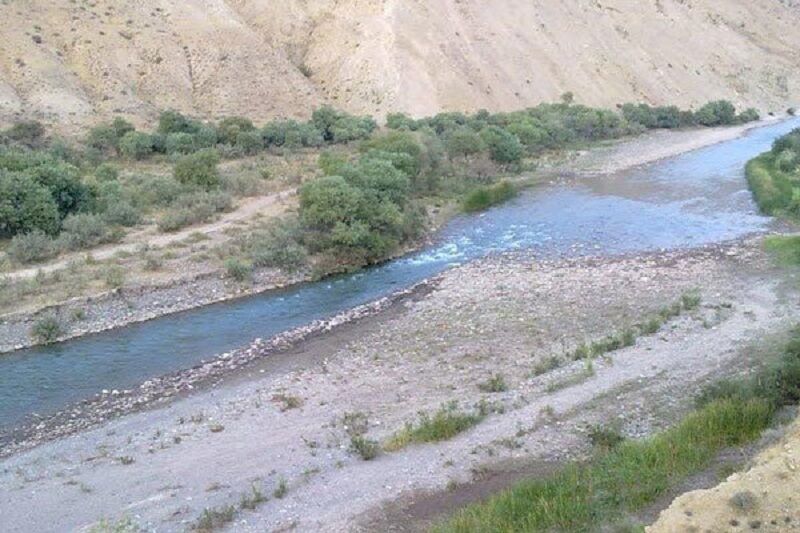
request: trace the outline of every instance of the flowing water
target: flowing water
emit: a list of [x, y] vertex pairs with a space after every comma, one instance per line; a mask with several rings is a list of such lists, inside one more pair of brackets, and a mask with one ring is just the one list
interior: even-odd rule
[[695, 246], [729, 240], [766, 229], [770, 220], [757, 214], [744, 180], [743, 167], [747, 160], [768, 149], [775, 138], [800, 125], [800, 118], [753, 130], [744, 137], [616, 175], [592, 179], [575, 186], [544, 186], [529, 190], [515, 200], [480, 215], [457, 217], [440, 232], [435, 244], [419, 252], [358, 273], [198, 309], [59, 344], [0, 355], [0, 430], [9, 429], [34, 413], [47, 414], [106, 389], [131, 389], [146, 379], [191, 366], [214, 355], [243, 345], [257, 337], [264, 338], [327, 317], [410, 286], [449, 267], [493, 253], [516, 250], [527, 251], [538, 257], [605, 255]]

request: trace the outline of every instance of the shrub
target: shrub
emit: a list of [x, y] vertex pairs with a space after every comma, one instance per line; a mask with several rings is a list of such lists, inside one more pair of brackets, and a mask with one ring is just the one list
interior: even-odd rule
[[13, 236], [19, 233], [26, 233], [38, 230], [48, 234], [54, 234], [59, 229], [59, 215], [58, 208], [49, 190], [24, 173], [0, 171], [0, 235]]
[[478, 387], [482, 392], [493, 393], [505, 392], [508, 388], [503, 375], [497, 374], [488, 379], [487, 381], [479, 384]]
[[106, 208], [102, 214], [103, 219], [109, 224], [127, 227], [132, 227], [139, 223], [141, 219], [140, 213], [127, 201], [122, 200], [110, 203]]
[[31, 167], [26, 172], [49, 191], [55, 202], [61, 217], [88, 209], [92, 200], [90, 190], [81, 180], [79, 170], [73, 165], [57, 161], [48, 161], [48, 162]]
[[351, 451], [359, 455], [363, 460], [368, 461], [375, 459], [379, 455], [380, 449], [378, 442], [364, 437], [365, 436], [357, 435], [351, 437], [351, 445], [350, 447]]
[[240, 283], [249, 280], [252, 274], [252, 266], [237, 258], [228, 258], [225, 262], [226, 275], [230, 278]]
[[109, 228], [107, 224], [100, 215], [94, 214], [79, 214], [75, 215], [71, 215], [64, 220], [62, 227], [62, 232], [58, 239], [64, 248], [71, 250], [76, 250], [88, 248], [113, 241], [117, 236]]
[[276, 223], [263, 230], [252, 233], [245, 237], [242, 244], [242, 248], [256, 267], [280, 268], [289, 271], [295, 271], [307, 262], [307, 252], [305, 248], [299, 241], [301, 237], [297, 223], [293, 221]]
[[49, 236], [39, 230], [33, 230], [32, 232], [16, 235], [12, 240], [7, 252], [8, 256], [16, 262], [26, 264], [40, 261], [54, 257], [58, 252], [58, 248], [54, 240]]
[[485, 149], [485, 144], [480, 135], [470, 128], [462, 127], [450, 131], [445, 138], [445, 147], [448, 154], [451, 158], [460, 157], [466, 158], [480, 152]]
[[217, 127], [219, 142], [232, 145], [236, 144], [237, 138], [241, 133], [252, 132], [256, 130], [253, 124], [249, 119], [242, 117], [226, 117], [220, 121]]
[[103, 163], [96, 168], [94, 172], [94, 176], [98, 181], [103, 182], [113, 181], [117, 180], [119, 176], [119, 172], [116, 166], [108, 163]]
[[496, 162], [503, 164], [515, 163], [519, 161], [523, 153], [522, 145], [516, 136], [503, 129], [496, 126], [490, 126], [481, 132], [481, 137], [488, 148], [492, 159]]
[[34, 146], [39, 143], [45, 134], [45, 128], [39, 121], [22, 121], [14, 124], [3, 133], [6, 137], [14, 141], [30, 146]]
[[200, 149], [200, 146], [195, 135], [193, 134], [182, 132], [175, 133], [167, 134], [165, 141], [165, 149], [167, 154], [182, 154], [184, 155], [193, 153]]
[[186, 226], [211, 220], [217, 213], [227, 210], [232, 204], [231, 198], [228, 194], [220, 192], [200, 192], [192, 194], [187, 194], [180, 197], [172, 204], [170, 211], [159, 220], [158, 226], [161, 231], [168, 232], [176, 231]]
[[462, 206], [465, 211], [470, 212], [475, 212], [484, 210], [513, 198], [516, 194], [516, 190], [510, 182], [504, 180], [497, 184], [483, 187], [477, 187], [468, 194], [464, 200]]
[[119, 150], [122, 155], [130, 159], [137, 160], [143, 159], [151, 155], [154, 150], [154, 145], [152, 136], [144, 133], [134, 131], [130, 131], [123, 136], [119, 141]]
[[220, 180], [217, 168], [219, 157], [216, 151], [210, 149], [197, 152], [180, 158], [176, 163], [174, 169], [174, 178], [181, 183], [197, 185], [204, 188], [209, 189], [213, 188], [219, 185]]
[[589, 429], [588, 436], [593, 446], [608, 450], [615, 448], [624, 442], [625, 438], [618, 430], [606, 426], [598, 425], [594, 425]]
[[699, 124], [706, 126], [731, 125], [737, 122], [736, 110], [732, 103], [726, 100], [718, 100], [706, 104], [699, 109], [695, 114], [696, 119]]
[[60, 321], [53, 315], [48, 315], [35, 322], [31, 330], [31, 335], [35, 341], [44, 344], [50, 344], [56, 341], [59, 337], [63, 335], [64, 331]]
[[186, 117], [182, 114], [173, 110], [168, 110], [161, 113], [159, 117], [158, 132], [165, 135], [173, 133], [184, 133], [195, 134], [199, 129], [201, 124]]
[[104, 273], [104, 280], [105, 284], [108, 288], [115, 289], [121, 288], [124, 284], [126, 275], [125, 271], [122, 267], [114, 265], [106, 269]]

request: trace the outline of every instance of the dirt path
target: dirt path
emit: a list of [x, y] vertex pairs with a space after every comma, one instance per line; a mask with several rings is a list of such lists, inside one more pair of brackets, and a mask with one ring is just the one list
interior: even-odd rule
[[190, 226], [174, 233], [153, 233], [155, 226], [128, 235], [123, 243], [104, 246], [85, 251], [64, 254], [55, 261], [24, 268], [3, 274], [8, 279], [29, 279], [40, 273], [49, 273], [67, 267], [71, 262], [84, 257], [89, 253], [96, 260], [101, 261], [122, 253], [134, 253], [143, 247], [158, 248], [182, 241], [197, 233], [212, 237], [221, 234], [227, 229], [268, 211], [272, 216], [286, 210], [286, 204], [293, 202], [297, 191], [293, 189], [257, 197], [244, 199], [235, 210], [223, 214], [219, 219], [207, 224]]
[[[376, 523], [386, 503], [468, 481], [498, 462], [518, 458], [551, 462], [579, 455], [587, 449], [586, 424], [616, 419], [628, 436], [643, 436], [674, 420], [691, 402], [691, 392], [701, 382], [733, 371], [755, 354], [747, 349], [749, 341], [786, 329], [798, 309], [754, 241], [739, 246], [612, 260], [584, 260], [546, 264], [506, 258], [480, 262], [446, 272], [433, 293], [392, 313], [353, 325], [346, 335], [330, 334], [249, 368], [242, 378], [175, 402], [166, 407], [116, 420], [97, 429], [50, 443], [0, 462], [0, 512], [7, 531], [51, 531], [82, 528], [105, 517], [116, 518], [126, 515], [142, 526], [161, 531], [182, 531], [206, 509], [236, 504], [255, 485], [267, 496], [285, 478], [288, 494], [235, 514], [235, 531], [264, 531], [293, 527], [298, 531], [350, 531]], [[471, 431], [436, 445], [413, 446], [366, 463], [352, 453], [343, 420], [347, 413], [363, 413], [368, 419], [368, 437], [382, 440], [417, 416], [452, 400], [468, 411], [483, 399], [493, 413]], [[585, 371], [584, 363], [570, 363], [535, 377], [531, 371], [551, 356], [561, 356], [585, 340], [599, 339], [641, 320], [693, 287], [702, 287], [703, 306], [674, 319], [657, 333], [594, 364], [594, 375], [574, 380]], [[479, 384], [498, 372], [504, 376], [509, 390], [496, 394], [481, 393]]]

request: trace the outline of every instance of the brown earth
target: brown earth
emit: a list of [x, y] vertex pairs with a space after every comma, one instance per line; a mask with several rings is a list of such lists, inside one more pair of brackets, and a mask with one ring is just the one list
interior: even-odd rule
[[800, 8], [795, 0], [731, 0], [727, 2], [671, 0], [535, 1], [421, 0], [412, 3], [393, 0], [367, 0], [267, 2], [255, 0], [119, 1], [97, 0], [2, 0], [0, 10], [0, 123], [34, 115], [67, 130], [120, 113], [140, 123], [151, 121], [158, 110], [170, 107], [205, 117], [239, 114], [261, 120], [278, 116], [305, 116], [313, 106], [326, 102], [348, 110], [379, 115], [400, 110], [419, 115], [446, 109], [515, 109], [558, 98], [565, 91], [573, 91], [580, 102], [610, 106], [626, 100], [691, 105], [720, 97], [766, 110], [782, 110], [800, 87]]

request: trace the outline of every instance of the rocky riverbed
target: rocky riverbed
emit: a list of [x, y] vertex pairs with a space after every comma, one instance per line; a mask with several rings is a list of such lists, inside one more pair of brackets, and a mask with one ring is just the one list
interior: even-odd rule
[[[426, 288], [337, 319], [346, 325], [320, 324], [313, 331], [256, 343], [182, 374], [149, 382], [131, 393], [106, 394], [74, 415], [68, 412], [5, 447], [18, 452], [2, 460], [0, 508], [10, 531], [80, 528], [102, 519], [127, 517], [148, 530], [183, 531], [207, 509], [221, 509], [234, 504], [235, 530], [265, 531], [290, 527], [304, 531], [398, 530], [397, 510], [413, 509], [401, 524], [422, 526], [411, 505], [423, 495], [470, 483], [507, 461], [559, 462], [588, 452], [587, 427], [597, 423], [614, 423], [629, 437], [645, 436], [676, 420], [691, 404], [692, 393], [703, 383], [746, 367], [757, 354], [750, 343], [786, 330], [798, 311], [789, 277], [778, 275], [756, 239], [701, 249], [607, 259], [596, 258], [543, 262], [516, 255], [494, 257], [446, 272]], [[386, 452], [368, 463], [351, 450], [348, 425], [359, 419], [368, 438], [383, 441], [424, 412], [455, 403], [461, 411], [486, 413], [479, 425], [447, 441]], [[594, 360], [589, 373], [585, 361], [573, 361], [570, 355], [582, 343], [603, 339], [645, 321], [695, 289], [701, 298], [698, 305], [670, 317], [655, 333], [637, 336], [634, 344]], [[282, 485], [287, 493], [245, 510], [237, 506], [254, 486], [266, 496]], [[105, 422], [101, 411], [116, 403], [131, 408], [155, 407]], [[482, 385], [499, 374], [505, 389], [490, 393]], [[94, 425], [91, 429], [53, 440], [49, 438]], [[23, 509], [43, 509], [34, 518]]]

